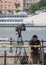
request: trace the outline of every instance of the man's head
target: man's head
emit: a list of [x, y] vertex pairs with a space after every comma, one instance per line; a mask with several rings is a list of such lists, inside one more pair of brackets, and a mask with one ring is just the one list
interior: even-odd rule
[[37, 41], [37, 37], [38, 39], [37, 35], [33, 35], [33, 41]]

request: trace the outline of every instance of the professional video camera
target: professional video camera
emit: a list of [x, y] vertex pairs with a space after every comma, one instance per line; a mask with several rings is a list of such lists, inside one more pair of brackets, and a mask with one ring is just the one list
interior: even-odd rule
[[16, 27], [16, 31], [20, 31], [18, 30], [25, 31], [26, 29], [25, 24], [21, 24], [22, 25], [19, 25]]
[[22, 25], [18, 25], [16, 28], [17, 33], [18, 32], [19, 37], [21, 37], [21, 32], [26, 30], [25, 24], [20, 24]]

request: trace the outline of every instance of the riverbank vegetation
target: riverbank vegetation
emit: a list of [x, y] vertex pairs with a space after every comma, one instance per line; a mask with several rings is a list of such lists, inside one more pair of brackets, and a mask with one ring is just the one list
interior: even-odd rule
[[46, 0], [40, 0], [40, 2], [36, 3], [32, 3], [29, 8], [29, 12], [32, 13], [33, 13], [37, 10], [39, 10], [46, 11]]
[[2, 14], [2, 11], [0, 9], [0, 14]]

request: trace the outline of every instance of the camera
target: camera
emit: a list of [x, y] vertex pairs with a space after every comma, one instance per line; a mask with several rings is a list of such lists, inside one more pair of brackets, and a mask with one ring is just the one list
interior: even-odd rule
[[16, 28], [17, 33], [18, 31], [18, 36], [21, 37], [22, 30], [23, 31], [27, 30], [26, 29], [25, 24], [20, 24], [22, 25], [18, 25]]
[[20, 24], [22, 25], [18, 25], [16, 28], [17, 33], [19, 31], [25, 31], [26, 29], [25, 24]]

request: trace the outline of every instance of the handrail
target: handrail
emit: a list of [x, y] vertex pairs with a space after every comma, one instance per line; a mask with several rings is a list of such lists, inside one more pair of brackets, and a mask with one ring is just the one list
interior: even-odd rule
[[34, 47], [37, 48], [35, 47], [42, 48], [46, 48], [46, 46], [36, 45], [0, 45], [0, 48], [27, 48]]
[[[17, 40], [0, 40], [0, 42], [8, 42], [12, 41], [13, 42], [17, 42]], [[29, 42], [29, 40], [23, 40], [23, 42]], [[39, 41], [42, 42], [46, 42], [46, 40], [41, 40], [43, 41]]]

